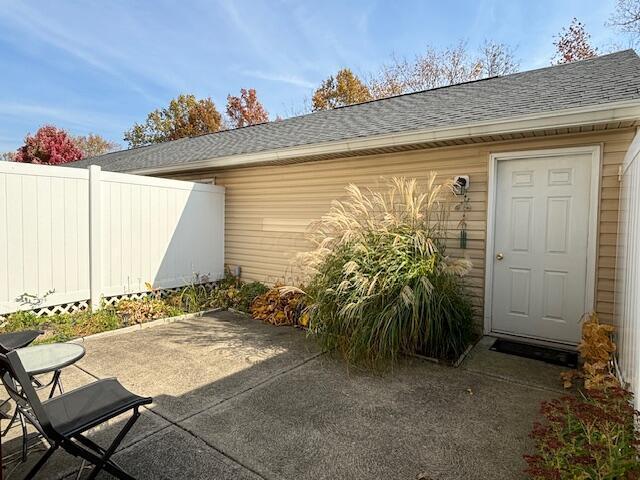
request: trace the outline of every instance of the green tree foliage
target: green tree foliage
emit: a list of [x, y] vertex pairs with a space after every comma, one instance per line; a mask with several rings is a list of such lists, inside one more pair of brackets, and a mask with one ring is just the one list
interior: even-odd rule
[[183, 94], [172, 100], [168, 107], [155, 110], [148, 114], [146, 122], [142, 124], [135, 123], [124, 135], [124, 140], [128, 142], [129, 147], [137, 147], [192, 136], [220, 131], [222, 124], [222, 118], [211, 98], [198, 99], [192, 94]]

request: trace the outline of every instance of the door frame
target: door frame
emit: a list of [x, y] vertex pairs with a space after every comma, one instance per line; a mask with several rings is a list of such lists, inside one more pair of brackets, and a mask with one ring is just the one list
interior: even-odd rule
[[[485, 260], [484, 325], [484, 333], [497, 335], [492, 330], [493, 270], [493, 264], [495, 237], [495, 217], [497, 194], [497, 175], [499, 162], [520, 159], [549, 158], [571, 154], [589, 154], [591, 158], [591, 174], [590, 197], [588, 216], [587, 263], [584, 312], [593, 311], [595, 307], [596, 291], [597, 246], [599, 218], [601, 167], [601, 161], [602, 149], [600, 144], [587, 146], [504, 152], [490, 154], [488, 177], [488, 194]], [[544, 342], [546, 339], [537, 339]], [[510, 335], [498, 334], [504, 336]]]

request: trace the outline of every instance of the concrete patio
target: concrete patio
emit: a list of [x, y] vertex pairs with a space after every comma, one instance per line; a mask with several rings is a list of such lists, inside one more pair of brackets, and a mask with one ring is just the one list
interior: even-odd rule
[[[115, 376], [131, 391], [155, 398], [114, 458], [139, 479], [417, 479], [522, 479], [525, 465], [521, 456], [530, 446], [528, 434], [540, 401], [560, 394], [558, 376], [561, 368], [489, 351], [491, 339], [483, 338], [458, 370], [415, 359], [383, 376], [349, 370], [342, 362], [320, 353], [314, 342], [297, 329], [269, 326], [229, 312], [220, 312], [200, 318], [85, 341], [86, 357], [62, 374], [67, 390], [98, 378]], [[70, 478], [81, 467], [79, 460], [58, 451], [38, 478]], [[20, 479], [41, 453], [35, 449], [10, 478]], [[4, 441], [4, 455], [20, 447], [17, 437]], [[112, 437], [114, 429], [107, 427], [93, 434], [98, 441]]]

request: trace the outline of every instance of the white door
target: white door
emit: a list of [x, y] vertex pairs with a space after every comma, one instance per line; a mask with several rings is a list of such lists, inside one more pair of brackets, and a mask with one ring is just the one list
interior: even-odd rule
[[580, 319], [587, 308], [585, 301], [586, 294], [592, 154], [565, 154], [567, 155], [502, 160], [497, 162], [497, 180], [493, 264], [492, 307], [492, 331], [571, 344], [578, 343], [580, 336]]

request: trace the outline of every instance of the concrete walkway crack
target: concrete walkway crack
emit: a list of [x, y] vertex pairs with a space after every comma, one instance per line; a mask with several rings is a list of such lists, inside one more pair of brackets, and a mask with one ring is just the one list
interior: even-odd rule
[[512, 378], [493, 373], [485, 372], [477, 370], [465, 368], [461, 368], [461, 370], [473, 375], [481, 377], [485, 377], [489, 378], [506, 383], [540, 391], [549, 392], [556, 394], [561, 394], [565, 393], [562, 390], [529, 383], [525, 382], [521, 382], [517, 381]]
[[308, 363], [325, 354], [321, 352], [315, 354], [288, 368], [283, 369], [269, 376], [265, 379], [254, 384], [225, 398], [206, 406], [200, 410], [189, 414], [177, 420], [179, 422], [185, 421], [203, 412], [216, 408], [225, 403], [246, 394], [263, 386], [271, 383], [277, 379], [294, 371], [302, 367]]

